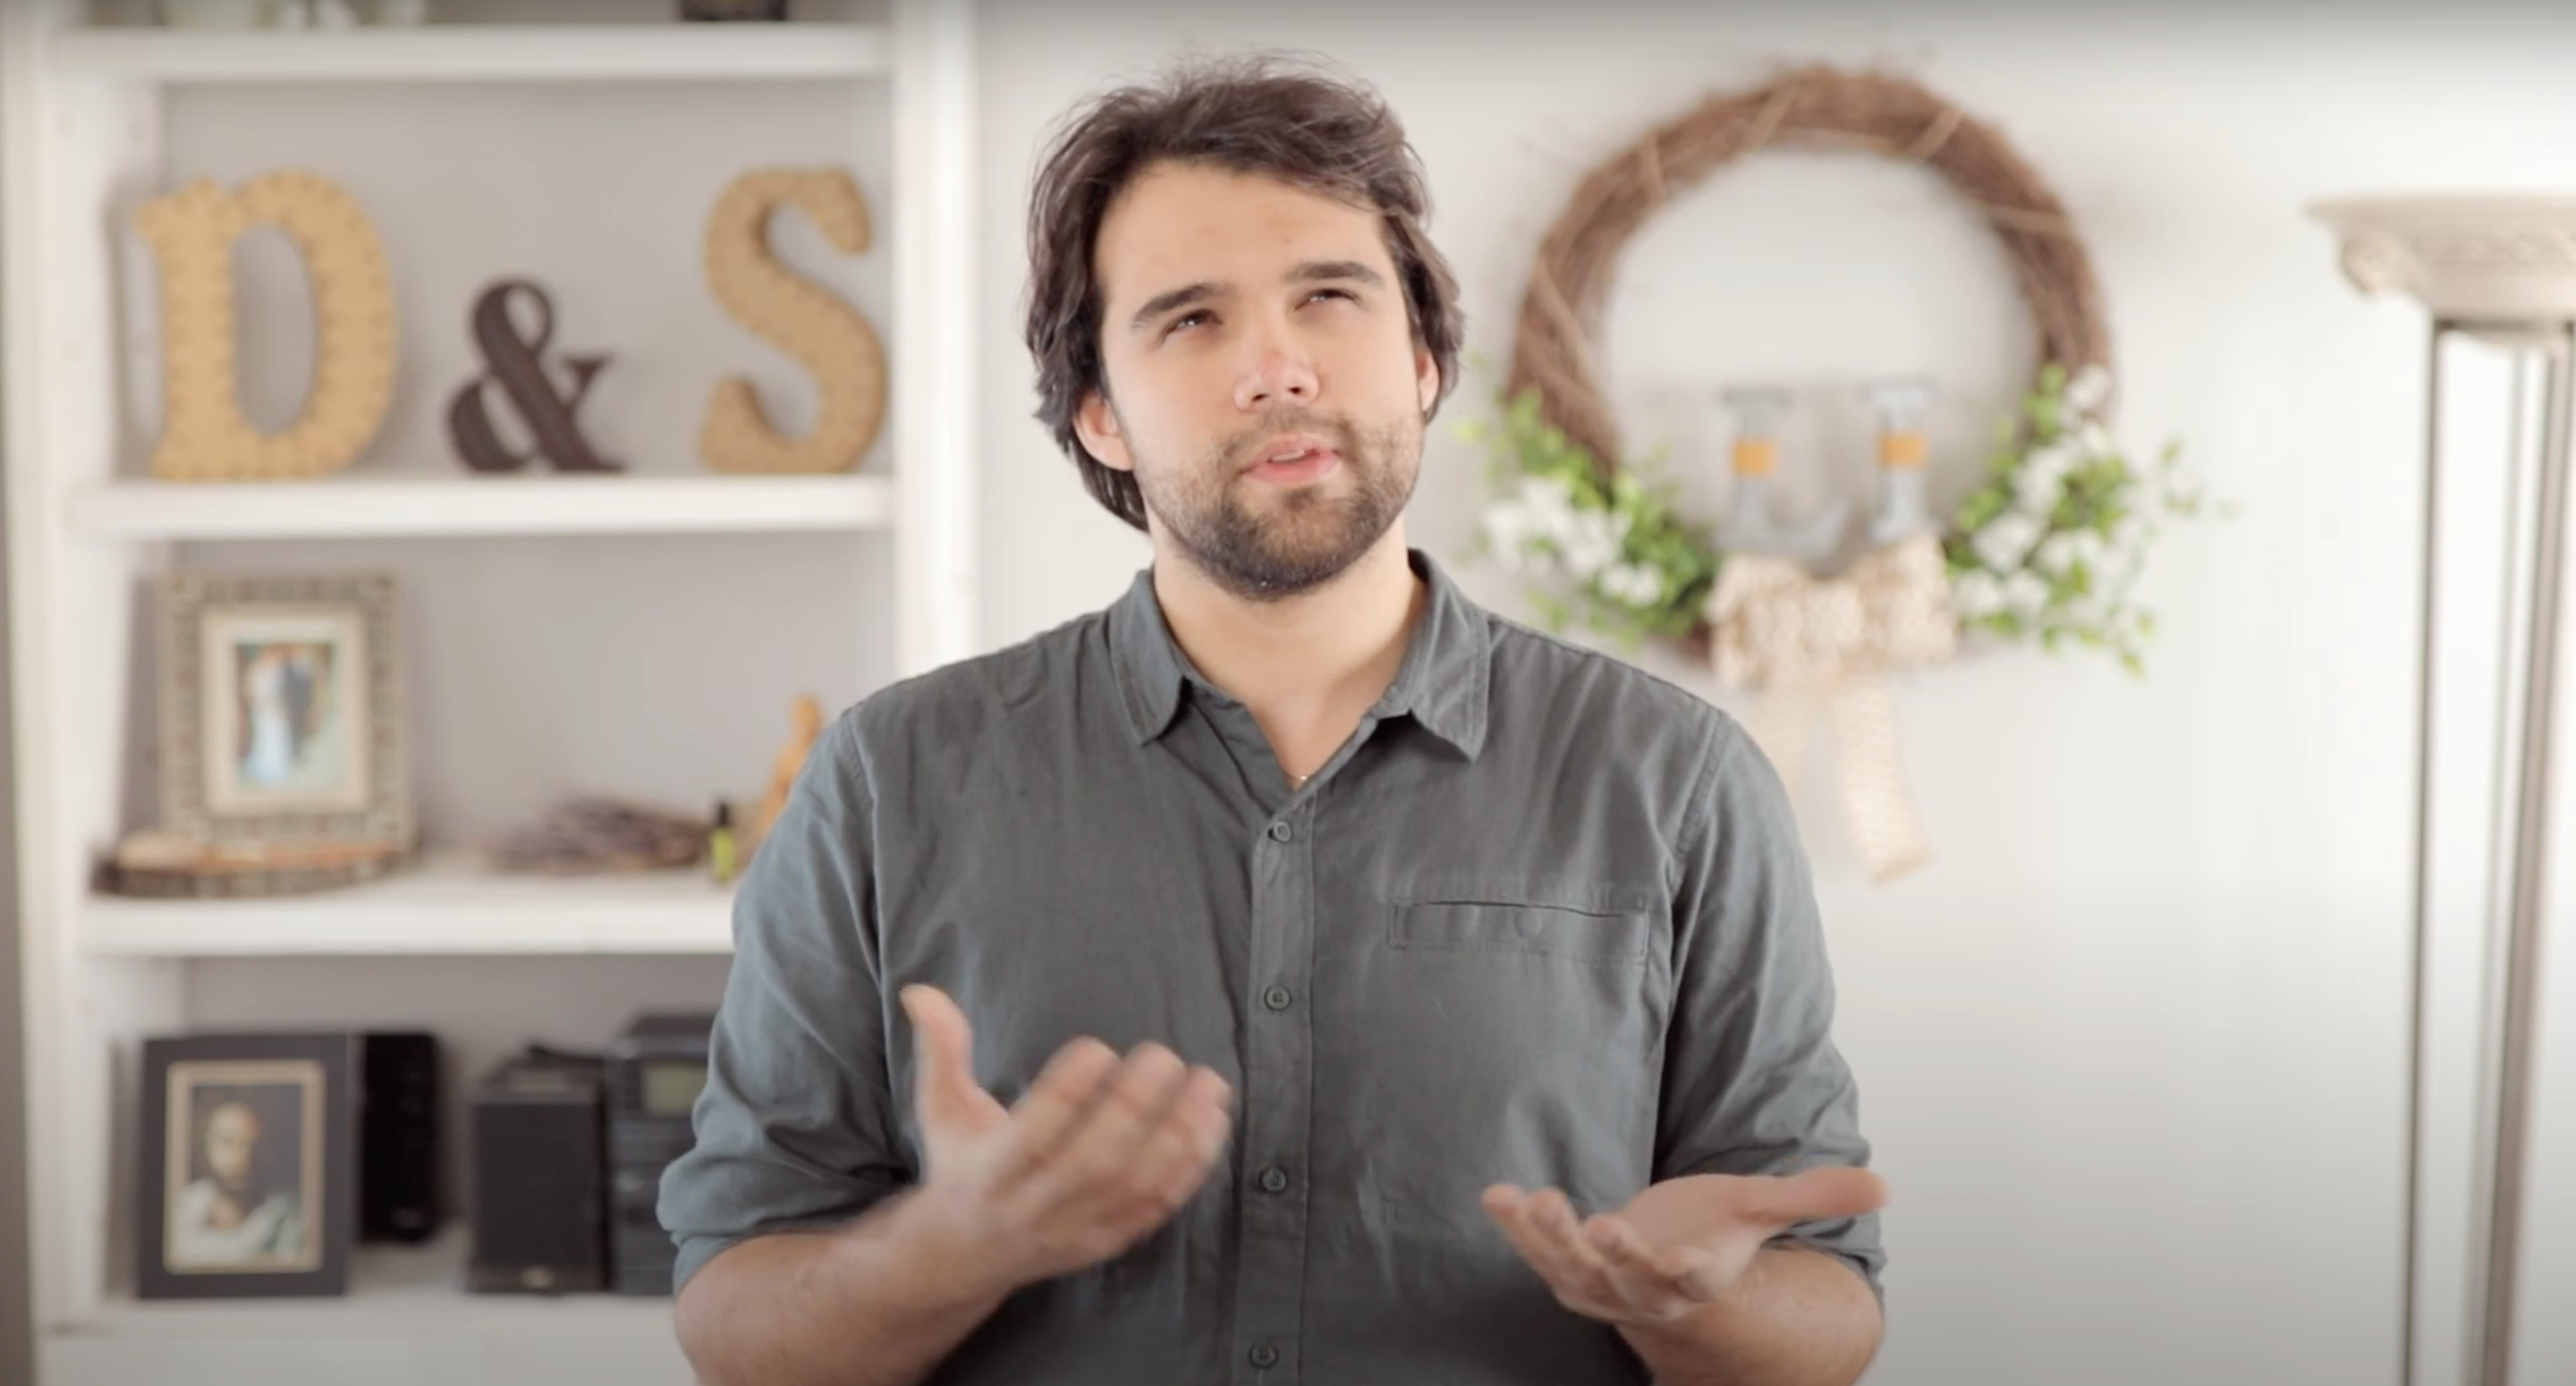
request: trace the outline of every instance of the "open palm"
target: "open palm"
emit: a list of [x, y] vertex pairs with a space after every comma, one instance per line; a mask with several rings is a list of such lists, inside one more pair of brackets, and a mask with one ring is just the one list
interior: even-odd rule
[[1504, 1184], [1486, 1190], [1484, 1206], [1562, 1304], [1580, 1313], [1614, 1324], [1662, 1323], [1678, 1319], [1717, 1299], [1742, 1279], [1765, 1244], [1801, 1223], [1855, 1216], [1882, 1207], [1888, 1194], [1883, 1179], [1866, 1169], [1827, 1168], [1786, 1176], [1690, 1175], [1653, 1184], [1618, 1211], [1580, 1218], [1560, 1190], [1529, 1192]]

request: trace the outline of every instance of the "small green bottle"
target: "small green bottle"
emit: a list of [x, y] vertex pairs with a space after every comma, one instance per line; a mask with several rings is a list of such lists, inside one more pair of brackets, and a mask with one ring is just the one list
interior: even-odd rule
[[709, 842], [709, 851], [713, 879], [720, 884], [732, 884], [736, 873], [736, 840], [732, 825], [729, 801], [716, 802]]

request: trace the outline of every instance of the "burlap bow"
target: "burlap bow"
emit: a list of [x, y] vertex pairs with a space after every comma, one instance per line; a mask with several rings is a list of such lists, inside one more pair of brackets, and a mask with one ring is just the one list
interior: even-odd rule
[[1704, 611], [1712, 628], [1712, 660], [1721, 685], [1765, 689], [1746, 725], [1787, 783], [1797, 783], [1818, 708], [1827, 709], [1838, 745], [1841, 791], [1851, 830], [1873, 880], [1883, 883], [1930, 861], [1932, 854], [1915, 811], [1902, 766], [1890, 671], [1945, 662], [1958, 643], [1945, 565], [1937, 537], [1926, 532], [1866, 555], [1842, 577], [1819, 581], [1793, 561], [1761, 554], [1730, 553]]

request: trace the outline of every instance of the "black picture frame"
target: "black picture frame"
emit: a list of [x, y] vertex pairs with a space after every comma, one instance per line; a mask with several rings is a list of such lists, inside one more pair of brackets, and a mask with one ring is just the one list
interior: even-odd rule
[[357, 1036], [354, 1032], [206, 1034], [152, 1038], [143, 1043], [135, 1257], [135, 1293], [139, 1299], [325, 1297], [346, 1294], [357, 1213]]

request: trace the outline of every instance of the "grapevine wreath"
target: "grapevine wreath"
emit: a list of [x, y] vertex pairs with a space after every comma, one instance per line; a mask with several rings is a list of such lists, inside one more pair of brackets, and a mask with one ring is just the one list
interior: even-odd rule
[[[1750, 91], [1713, 96], [1604, 160], [1583, 178], [1542, 241], [1518, 315], [1499, 419], [1468, 429], [1494, 452], [1494, 495], [1476, 539], [1479, 552], [1531, 580], [1533, 598], [1552, 625], [1582, 624], [1629, 645], [1656, 639], [1714, 665], [1722, 683], [1770, 689], [1752, 730], [1791, 774], [1812, 712], [1827, 715], [1840, 743], [1846, 804], [1871, 873], [1884, 880], [1928, 859], [1901, 783], [1887, 673], [1947, 662], [1962, 631], [1999, 641], [2103, 650], [2138, 672], [2154, 618], [2129, 600], [2159, 520], [2203, 508], [2170, 442], [2151, 463], [2135, 459], [2111, 436], [2111, 347], [2099, 289], [2085, 246], [2055, 193], [1995, 129], [1918, 84], [1892, 75], [1803, 67]], [[1933, 169], [1993, 228], [2037, 332], [2039, 365], [2018, 409], [2001, 423], [1987, 470], [1954, 511], [1905, 539], [1876, 546], [1841, 576], [1819, 578], [1792, 555], [1725, 551], [1711, 529], [1680, 513], [1648, 463], [1624, 463], [1620, 430], [1600, 392], [1599, 332], [1618, 257], [1650, 217], [1730, 164], [1764, 150], [1861, 151]], [[1922, 467], [1920, 435], [1881, 439], [1883, 464]]]

